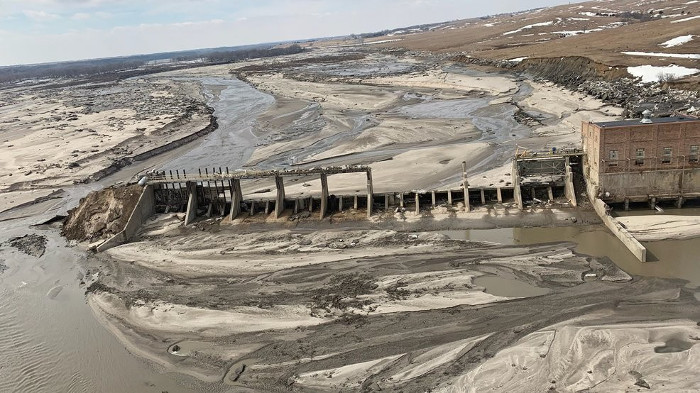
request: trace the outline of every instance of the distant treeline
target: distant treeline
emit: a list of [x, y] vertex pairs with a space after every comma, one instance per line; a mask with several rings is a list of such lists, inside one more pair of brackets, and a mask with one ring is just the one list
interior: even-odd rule
[[295, 54], [303, 52], [304, 50], [299, 44], [294, 44], [287, 47], [279, 48], [261, 49], [236, 50], [225, 52], [221, 52], [213, 53], [207, 57], [208, 62], [213, 63], [226, 63], [248, 59], [256, 58], [271, 57], [285, 55]]
[[0, 84], [31, 80], [66, 78], [85, 78], [100, 81], [108, 81], [167, 70], [189, 67], [195, 62], [199, 65], [223, 64], [246, 59], [278, 56], [299, 53], [303, 51], [302, 47], [297, 44], [278, 48], [267, 44], [228, 48], [209, 49], [155, 54], [113, 58], [54, 63], [0, 67]]

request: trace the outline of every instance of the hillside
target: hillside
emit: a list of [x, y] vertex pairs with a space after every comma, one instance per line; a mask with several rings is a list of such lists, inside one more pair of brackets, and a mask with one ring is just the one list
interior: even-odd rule
[[[603, 66], [631, 67], [638, 66], [668, 66], [672, 64], [697, 70], [700, 58], [700, 1], [684, 0], [658, 1], [616, 0], [612, 1], [594, 1], [480, 18], [450, 22], [417, 32], [413, 30], [395, 31], [363, 42], [375, 47], [396, 48], [443, 53], [457, 53], [467, 57], [490, 60], [509, 60], [516, 64], [525, 59], [580, 56], [588, 58]], [[692, 86], [697, 89], [700, 77], [678, 74], [678, 78], [684, 81], [684, 87]]]

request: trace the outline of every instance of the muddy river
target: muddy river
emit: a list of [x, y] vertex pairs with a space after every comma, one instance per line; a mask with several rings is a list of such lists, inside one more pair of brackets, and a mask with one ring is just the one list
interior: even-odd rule
[[[572, 226], [570, 227], [542, 228], [509, 228], [457, 231], [444, 231], [445, 234], [454, 239], [491, 242], [507, 245], [527, 245], [554, 242], [572, 242], [576, 244], [575, 250], [580, 253], [597, 257], [608, 257], [617, 265], [630, 274], [645, 276], [683, 279], [688, 281], [688, 287], [696, 288], [700, 286], [700, 243], [697, 239], [681, 240], [668, 240], [642, 243], [648, 248], [649, 262], [641, 263], [604, 226]], [[692, 214], [692, 210], [686, 213]]]

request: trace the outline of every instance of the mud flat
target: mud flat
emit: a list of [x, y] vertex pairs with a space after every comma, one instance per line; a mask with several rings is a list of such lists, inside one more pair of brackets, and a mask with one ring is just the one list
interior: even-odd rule
[[[692, 349], [700, 337], [699, 316], [692, 290], [683, 289], [680, 281], [628, 276], [607, 258], [577, 254], [572, 243], [504, 245], [493, 242], [455, 240], [440, 232], [398, 232], [388, 229], [360, 230], [280, 230], [244, 232], [241, 227], [202, 223], [199, 228], [162, 230], [169, 225], [161, 219], [144, 228], [141, 241], [114, 248], [88, 264], [104, 273], [91, 290], [90, 305], [129, 348], [136, 348], [164, 367], [252, 391], [377, 391], [381, 389], [463, 391], [467, 385], [497, 390], [523, 378], [536, 379], [519, 392], [552, 385], [563, 392], [603, 385], [616, 389], [633, 388], [638, 381], [683, 389], [698, 383], [694, 378], [675, 379], [697, 365]], [[641, 363], [630, 363], [615, 347], [640, 355]], [[507, 370], [508, 379], [498, 380], [493, 376], [497, 369]], [[672, 360], [674, 367], [662, 367]]]

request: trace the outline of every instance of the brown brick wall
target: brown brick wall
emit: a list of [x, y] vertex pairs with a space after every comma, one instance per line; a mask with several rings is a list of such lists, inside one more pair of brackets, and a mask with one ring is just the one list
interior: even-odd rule
[[[602, 128], [592, 123], [583, 123], [582, 128], [583, 145], [587, 155], [588, 173], [591, 180], [604, 189], [613, 187], [612, 191], [627, 195], [637, 194], [636, 188], [652, 191], [648, 184], [629, 184], [620, 190], [614, 189], [623, 185], [618, 182], [609, 183], [614, 179], [604, 174], [620, 174], [629, 172], [642, 174], [651, 171], [664, 171], [681, 169], [692, 170], [700, 168], [700, 163], [689, 163], [688, 158], [691, 145], [700, 145], [700, 120], [658, 124], [640, 124]], [[635, 165], [636, 157], [636, 152], [639, 147], [645, 149], [644, 165]], [[667, 146], [672, 149], [671, 159], [669, 163], [664, 163], [664, 150]], [[610, 150], [616, 150], [618, 159], [613, 163], [609, 158]], [[690, 185], [684, 185], [682, 192], [698, 192]], [[663, 190], [653, 189], [657, 193]], [[641, 180], [649, 178], [642, 176]], [[671, 172], [664, 172], [671, 176]], [[654, 186], [658, 188], [661, 183]], [[671, 193], [675, 191], [668, 189]]]
[[[598, 129], [588, 133], [593, 135], [600, 133], [602, 140], [598, 145], [600, 149], [600, 155], [597, 161], [600, 168], [600, 173], [615, 172], [623, 171], [623, 167], [630, 171], [662, 169], [677, 169], [696, 166], [688, 161], [688, 157], [691, 145], [700, 145], [700, 121], [674, 123], [626, 126], [601, 129], [593, 124], [588, 125]], [[637, 148], [645, 149], [644, 165], [635, 165]], [[609, 166], [609, 153], [612, 149], [618, 151], [618, 166]], [[672, 151], [670, 163], [663, 163], [665, 147], [670, 147]], [[595, 151], [595, 140], [590, 143], [589, 150]]]

